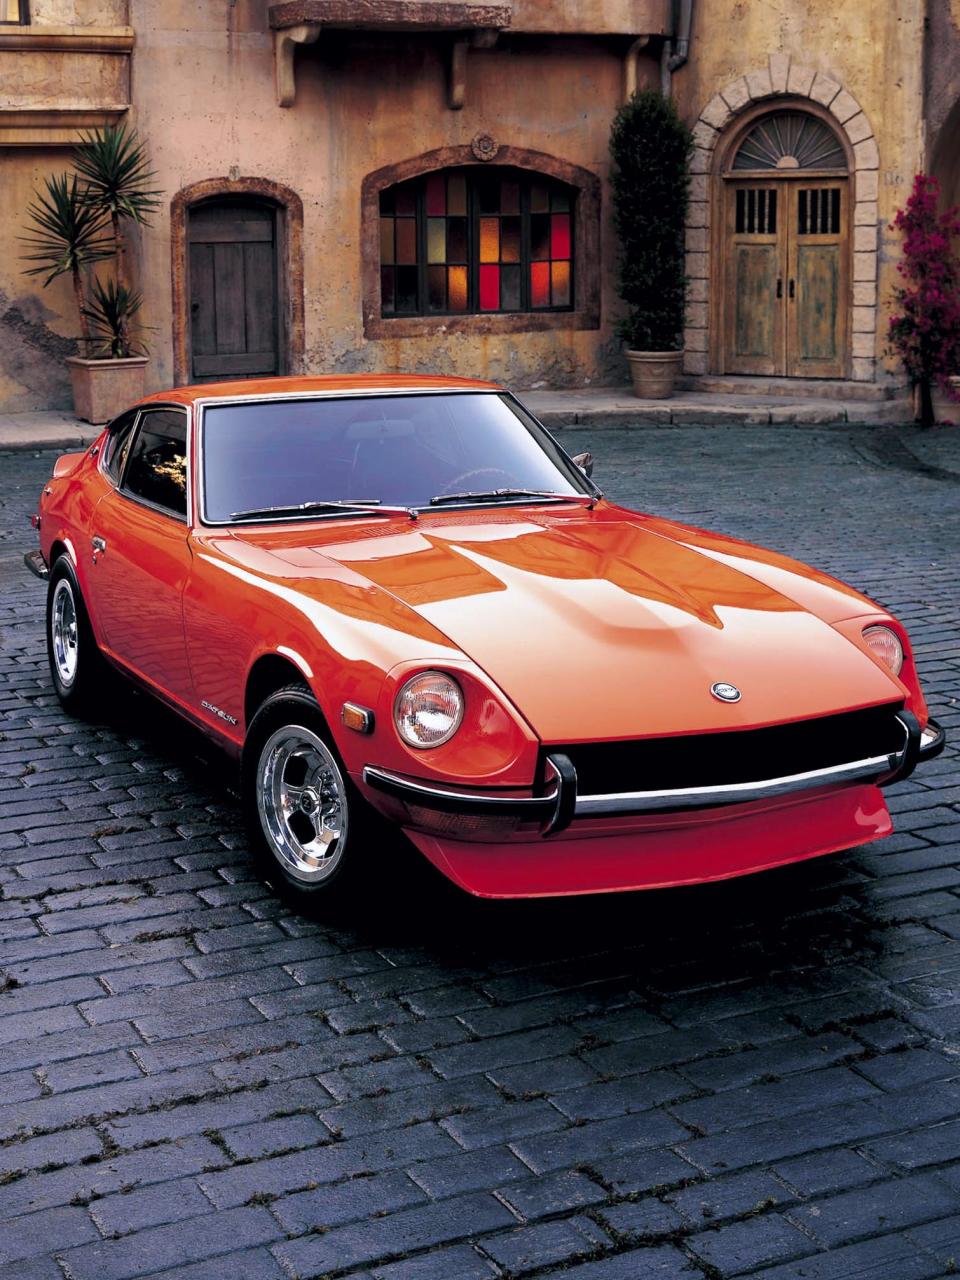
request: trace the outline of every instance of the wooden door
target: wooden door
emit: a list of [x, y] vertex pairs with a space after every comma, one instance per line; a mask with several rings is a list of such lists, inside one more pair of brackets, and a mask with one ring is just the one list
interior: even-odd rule
[[270, 206], [251, 202], [219, 201], [206, 203], [190, 211], [189, 222], [190, 328], [192, 377], [196, 380], [281, 372], [277, 256], [276, 211]]
[[766, 376], [841, 377], [846, 375], [849, 279], [847, 244], [847, 185], [844, 180], [772, 181], [746, 179], [726, 183], [724, 296], [723, 301], [723, 372]]
[[788, 237], [786, 373], [790, 376], [827, 378], [844, 376], [846, 370], [847, 284], [846, 223], [846, 182], [790, 183], [790, 233]]
[[783, 184], [769, 181], [728, 183], [726, 205], [726, 273], [724, 296], [725, 372], [760, 375], [774, 375], [783, 371], [784, 355], [784, 294], [785, 240], [783, 222]]

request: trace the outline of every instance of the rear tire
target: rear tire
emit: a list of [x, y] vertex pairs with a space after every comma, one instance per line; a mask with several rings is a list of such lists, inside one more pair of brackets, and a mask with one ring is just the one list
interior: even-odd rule
[[267, 882], [300, 911], [309, 913], [347, 897], [370, 868], [384, 837], [383, 822], [350, 781], [317, 702], [308, 688], [291, 684], [268, 697], [251, 720], [244, 747], [241, 774], [244, 818], [258, 870]]
[[89, 715], [104, 695], [104, 684], [107, 666], [97, 644], [83, 600], [73, 566], [66, 554], [60, 554], [51, 569], [48, 586], [46, 617], [47, 649], [52, 681], [59, 701], [65, 710], [75, 715]]

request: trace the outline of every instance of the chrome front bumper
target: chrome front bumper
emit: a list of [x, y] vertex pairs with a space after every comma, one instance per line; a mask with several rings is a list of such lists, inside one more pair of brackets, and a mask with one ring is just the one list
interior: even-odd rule
[[884, 786], [909, 776], [919, 762], [939, 755], [945, 744], [945, 730], [931, 719], [922, 731], [915, 715], [901, 711], [897, 717], [905, 732], [904, 746], [897, 751], [820, 769], [746, 783], [676, 789], [578, 795], [576, 770], [567, 756], [559, 753], [547, 755], [548, 777], [542, 796], [505, 796], [492, 792], [473, 792], [416, 782], [375, 766], [364, 767], [363, 780], [370, 788], [417, 808], [469, 817], [515, 818], [518, 822], [539, 824], [541, 835], [548, 835], [566, 828], [576, 818], [618, 817], [711, 808], [788, 796], [810, 790], [860, 782], [876, 782]]

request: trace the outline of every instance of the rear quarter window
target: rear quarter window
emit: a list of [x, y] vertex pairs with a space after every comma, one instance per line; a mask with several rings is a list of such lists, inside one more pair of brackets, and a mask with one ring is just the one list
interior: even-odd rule
[[102, 451], [102, 470], [115, 485], [119, 485], [123, 467], [129, 448], [132, 433], [138, 411], [135, 409], [121, 415], [109, 425], [107, 438]]

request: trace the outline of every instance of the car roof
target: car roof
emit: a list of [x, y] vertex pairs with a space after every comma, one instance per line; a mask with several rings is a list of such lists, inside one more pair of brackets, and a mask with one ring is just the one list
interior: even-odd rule
[[196, 401], [214, 398], [268, 397], [273, 394], [287, 396], [300, 393], [307, 395], [341, 394], [353, 391], [360, 393], [406, 391], [460, 391], [473, 390], [494, 391], [503, 390], [496, 384], [474, 379], [433, 375], [375, 374], [352, 374], [354, 375], [292, 376], [268, 377], [197, 384], [154, 393], [139, 403], [163, 402], [191, 405]]

